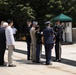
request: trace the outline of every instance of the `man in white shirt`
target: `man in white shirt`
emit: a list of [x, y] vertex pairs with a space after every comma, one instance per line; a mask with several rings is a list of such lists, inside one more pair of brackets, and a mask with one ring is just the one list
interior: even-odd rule
[[12, 57], [13, 53], [13, 49], [15, 48], [15, 42], [12, 30], [11, 26], [13, 25], [13, 21], [12, 20], [8, 20], [8, 26], [7, 26], [5, 31], [6, 37], [6, 43], [8, 47], [8, 67], [15, 67], [17, 65], [13, 65], [13, 61]]
[[17, 29], [13, 26], [12, 25], [12, 29], [15, 40], [16, 39], [16, 35]]

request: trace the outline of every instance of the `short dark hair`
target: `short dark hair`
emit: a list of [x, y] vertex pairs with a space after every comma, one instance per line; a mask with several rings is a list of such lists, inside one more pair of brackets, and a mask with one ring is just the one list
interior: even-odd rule
[[56, 20], [55, 22], [60, 22], [60, 20]]
[[12, 19], [8, 19], [7, 22], [9, 24], [13, 22], [13, 20]]
[[30, 19], [28, 19], [27, 22], [32, 22], [32, 20]]

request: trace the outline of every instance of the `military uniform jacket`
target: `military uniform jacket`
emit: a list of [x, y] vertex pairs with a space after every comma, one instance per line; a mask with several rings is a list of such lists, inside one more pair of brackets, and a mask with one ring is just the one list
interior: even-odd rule
[[44, 40], [44, 44], [53, 44], [54, 43], [53, 36], [53, 29], [52, 28], [48, 28], [48, 27], [44, 29], [43, 32]]
[[36, 34], [36, 43], [38, 44], [42, 44], [42, 36], [40, 31], [36, 31], [35, 36]]
[[31, 39], [30, 32], [31, 26], [27, 26], [26, 28], [25, 26], [25, 30], [26, 42], [27, 42], [31, 43]]
[[31, 42], [32, 44], [36, 44], [36, 39], [35, 32], [35, 28], [33, 26], [30, 30]]
[[56, 42], [60, 42], [61, 40], [62, 28], [60, 25], [56, 25], [54, 28], [54, 32], [56, 40]]

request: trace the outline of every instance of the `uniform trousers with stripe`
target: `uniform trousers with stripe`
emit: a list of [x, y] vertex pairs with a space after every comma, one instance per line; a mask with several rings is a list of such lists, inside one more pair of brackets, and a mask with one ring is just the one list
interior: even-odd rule
[[60, 42], [56, 42], [55, 46], [55, 50], [56, 60], [61, 60], [61, 50], [62, 52], [61, 47], [61, 43]]

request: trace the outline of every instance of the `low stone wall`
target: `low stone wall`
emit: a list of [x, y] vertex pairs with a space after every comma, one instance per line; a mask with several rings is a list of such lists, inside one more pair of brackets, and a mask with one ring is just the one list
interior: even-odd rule
[[72, 28], [73, 34], [73, 40], [75, 43], [76, 39], [76, 28]]

